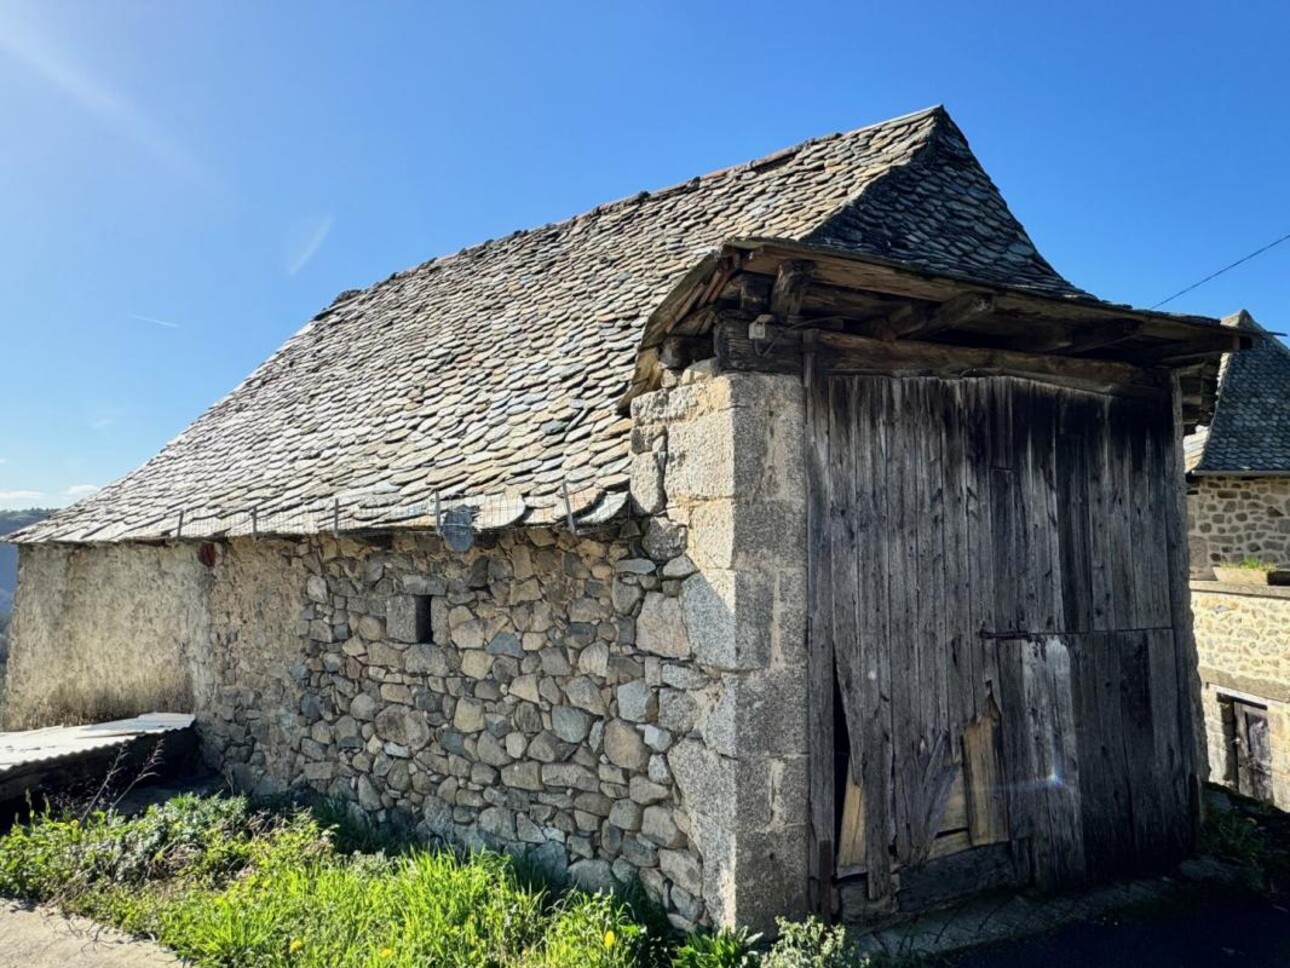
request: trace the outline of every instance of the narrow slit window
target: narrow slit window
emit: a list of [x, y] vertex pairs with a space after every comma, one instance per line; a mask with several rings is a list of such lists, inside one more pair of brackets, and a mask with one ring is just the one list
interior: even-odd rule
[[432, 618], [432, 596], [426, 595], [413, 595], [414, 611], [413, 619], [415, 642], [425, 644], [433, 644]]

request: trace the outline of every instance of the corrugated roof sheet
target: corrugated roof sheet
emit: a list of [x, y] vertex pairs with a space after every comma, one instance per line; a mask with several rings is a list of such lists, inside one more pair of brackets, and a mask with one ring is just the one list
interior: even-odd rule
[[442, 496], [514, 494], [527, 521], [551, 520], [562, 513], [561, 495], [567, 486], [587, 506], [598, 493], [626, 488], [630, 421], [614, 407], [630, 381], [644, 321], [687, 271], [724, 240], [745, 235], [807, 240], [1057, 296], [1082, 294], [1042, 259], [943, 108], [935, 108], [875, 126], [807, 142], [768, 158], [602, 207], [578, 217], [477, 246], [398, 274], [362, 292], [344, 295], [144, 466], [82, 502], [17, 535], [17, 541], [113, 541], [174, 536], [177, 511], [234, 534], [252, 531], [248, 510], [256, 507], [259, 521], [300, 520], [302, 531], [326, 528], [332, 503], [340, 495], [376, 495], [380, 510], [364, 519], [367, 526], [406, 524], [408, 511]]
[[116, 747], [123, 747], [143, 736], [156, 735], [191, 727], [195, 718], [189, 714], [167, 713], [150, 713], [129, 719], [75, 726], [60, 726], [13, 732], [0, 732], [0, 780], [6, 774], [39, 764], [45, 765]]

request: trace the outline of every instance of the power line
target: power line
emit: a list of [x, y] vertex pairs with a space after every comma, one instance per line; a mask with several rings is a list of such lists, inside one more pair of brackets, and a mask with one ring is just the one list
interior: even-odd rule
[[1290, 239], [1290, 232], [1276, 240], [1249, 254], [1227, 266], [1207, 276], [1195, 283], [1177, 292], [1151, 307], [1152, 309], [1156, 309], [1184, 294], [1193, 290], [1213, 279]]

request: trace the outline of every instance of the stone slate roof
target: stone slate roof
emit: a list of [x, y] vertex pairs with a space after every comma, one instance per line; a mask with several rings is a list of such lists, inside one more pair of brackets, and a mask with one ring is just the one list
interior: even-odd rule
[[[1209, 427], [1199, 429], [1184, 442], [1188, 470], [1195, 473], [1232, 474], [1290, 474], [1290, 351], [1272, 335], [1266, 335], [1250, 349], [1223, 356], [1214, 415]], [[1267, 333], [1245, 310], [1223, 319], [1223, 325]]]
[[827, 244], [920, 267], [1059, 296], [1084, 296], [1040, 256], [946, 112], [939, 107], [855, 131], [813, 140], [762, 159], [598, 208], [575, 218], [489, 242], [394, 275], [364, 291], [342, 294], [236, 388], [144, 465], [93, 496], [16, 535], [16, 541], [109, 541], [173, 536], [183, 508], [184, 533], [311, 532], [331, 527], [356, 504], [373, 509], [359, 522], [368, 526], [425, 525], [419, 514], [436, 499], [509, 495], [503, 523], [548, 521], [563, 515], [565, 487], [579, 510], [626, 488], [630, 421], [614, 406], [628, 386], [645, 320], [688, 270], [724, 241], [738, 237], [780, 238]]

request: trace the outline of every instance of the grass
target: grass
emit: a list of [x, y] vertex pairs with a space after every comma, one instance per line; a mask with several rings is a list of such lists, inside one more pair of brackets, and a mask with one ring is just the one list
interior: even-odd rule
[[1225, 563], [1222, 567], [1238, 568], [1242, 569], [1262, 571], [1267, 571], [1274, 570], [1276, 566], [1272, 563], [1264, 561], [1254, 556], [1247, 556], [1239, 561]]
[[46, 809], [0, 838], [0, 894], [60, 907], [156, 940], [198, 965], [245, 968], [422, 968], [429, 966], [560, 968], [734, 968], [763, 965], [773, 968], [808, 968], [866, 963], [850, 955], [840, 931], [784, 924], [782, 940], [761, 953], [747, 932], [676, 936], [662, 912], [638, 890], [609, 895], [550, 889], [524, 861], [493, 853], [458, 854], [386, 838], [329, 804], [253, 803], [242, 797], [181, 795], [131, 818], [109, 810], [82, 814]]

